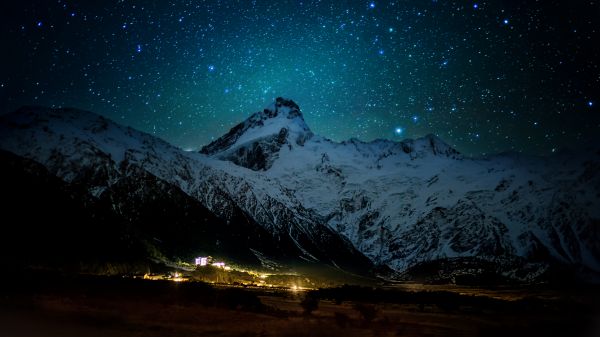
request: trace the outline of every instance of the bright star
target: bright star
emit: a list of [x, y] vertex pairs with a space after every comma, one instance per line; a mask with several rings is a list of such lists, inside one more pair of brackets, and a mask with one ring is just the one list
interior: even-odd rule
[[400, 127], [396, 127], [394, 131], [397, 134], [395, 135], [400, 135], [402, 134], [404, 130]]
[[415, 124], [418, 120], [418, 116], [413, 116], [412, 119], [414, 123], [415, 121]]
[[38, 21], [37, 24], [38, 27], [41, 27], [43, 23], [41, 22], [43, 21]]
[[593, 106], [593, 102], [592, 101], [588, 101], [587, 104], [590, 108], [591, 107]]
[[473, 3], [473, 8], [476, 9], [478, 8], [478, 4], [476, 2], [474, 5]]
[[213, 72], [215, 70], [215, 66], [213, 65], [209, 65], [208, 67], [208, 71], [211, 72]]
[[506, 26], [507, 25], [509, 24], [509, 20], [508, 19], [504, 19], [503, 22]]
[[136, 48], [136, 52], [140, 53], [142, 51], [142, 47], [141, 44], [137, 44]]
[[369, 8], [372, 8], [370, 9], [375, 8], [375, 4], [376, 3], [372, 2], [370, 3], [369, 4]]
[[379, 55], [384, 55], [384, 50], [382, 49], [381, 48], [378, 52]]

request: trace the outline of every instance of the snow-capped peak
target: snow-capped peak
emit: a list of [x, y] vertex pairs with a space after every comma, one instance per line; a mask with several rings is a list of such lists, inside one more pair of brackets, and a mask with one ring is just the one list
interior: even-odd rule
[[269, 116], [269, 117], [274, 118], [279, 115], [284, 116], [289, 119], [292, 119], [298, 117], [303, 121], [302, 115], [299, 107], [293, 100], [280, 97], [277, 97], [275, 101], [268, 106], [263, 112]]
[[344, 147], [351, 151], [357, 151], [368, 157], [372, 155], [376, 157], [395, 155], [408, 156], [413, 159], [426, 157], [430, 155], [453, 158], [460, 158], [460, 153], [436, 136], [431, 134], [417, 139], [407, 139], [400, 142], [396, 142], [389, 140], [378, 140], [366, 143], [356, 139], [336, 143], [322, 137], [315, 137], [304, 120], [299, 107], [296, 103], [289, 99], [278, 97], [275, 101], [262, 111], [252, 114], [248, 119], [232, 128], [228, 133], [202, 148], [201, 152], [219, 159], [230, 161], [237, 165], [258, 171], [269, 170], [282, 153], [282, 149], [285, 144], [286, 152], [294, 158], [304, 157], [301, 152], [328, 153], [331, 147]]
[[234, 151], [245, 146], [251, 145], [257, 141], [276, 142], [281, 145], [287, 142], [293, 144], [302, 146], [306, 140], [312, 137], [313, 135], [303, 118], [302, 114], [299, 107], [294, 101], [279, 97], [262, 111], [253, 114], [243, 122], [235, 126], [225, 135], [205, 146], [201, 150], [201, 152], [210, 155], [214, 155]]
[[430, 153], [434, 155], [439, 155], [451, 157], [459, 157], [460, 153], [440, 138], [433, 134], [429, 134], [425, 136], [415, 140], [409, 139], [404, 140], [400, 143], [404, 151], [404, 152], [417, 154]]

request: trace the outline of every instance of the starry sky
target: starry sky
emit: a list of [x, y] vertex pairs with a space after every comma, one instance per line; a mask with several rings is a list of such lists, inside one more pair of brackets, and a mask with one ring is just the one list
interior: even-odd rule
[[600, 68], [600, 5], [598, 1], [491, 1], [455, 1], [431, 0], [399, 1], [265, 1], [257, 0], [191, 1], [9, 1], [0, 4], [1, 18], [0, 113], [31, 104], [59, 107], [75, 107], [100, 113], [118, 122], [156, 135], [184, 149], [197, 149], [228, 131], [233, 126], [282, 95], [298, 102], [313, 132], [338, 141], [354, 137], [366, 141], [381, 138], [400, 140], [434, 133], [465, 154], [476, 156], [510, 150], [545, 155], [562, 148], [596, 141], [600, 130]]

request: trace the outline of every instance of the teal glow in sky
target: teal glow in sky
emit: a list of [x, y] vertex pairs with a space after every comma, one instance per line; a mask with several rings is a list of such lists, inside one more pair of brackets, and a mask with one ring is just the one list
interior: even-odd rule
[[527, 2], [511, 4], [495, 1], [114, 1], [110, 2], [44, 1], [2, 3], [2, 11], [2, 68], [0, 80], [0, 108], [4, 113], [26, 104], [76, 107], [100, 113], [116, 121], [156, 135], [182, 148], [200, 148], [280, 95], [298, 102], [312, 131], [335, 140], [388, 138], [398, 140], [434, 133], [465, 154], [480, 154], [511, 150], [547, 154], [566, 144], [585, 142], [600, 131], [596, 92], [600, 85], [598, 24], [599, 4], [592, 2], [566, 3], [562, 1]]

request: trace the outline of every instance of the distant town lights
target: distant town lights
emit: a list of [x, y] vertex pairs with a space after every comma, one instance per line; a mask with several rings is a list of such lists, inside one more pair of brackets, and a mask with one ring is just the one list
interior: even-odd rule
[[224, 262], [214, 262], [212, 257], [209, 256], [205, 257], [197, 257], [193, 260], [196, 266], [201, 266], [201, 267], [210, 265], [216, 267], [223, 268], [227, 270], [231, 269], [227, 266], [226, 266]]

